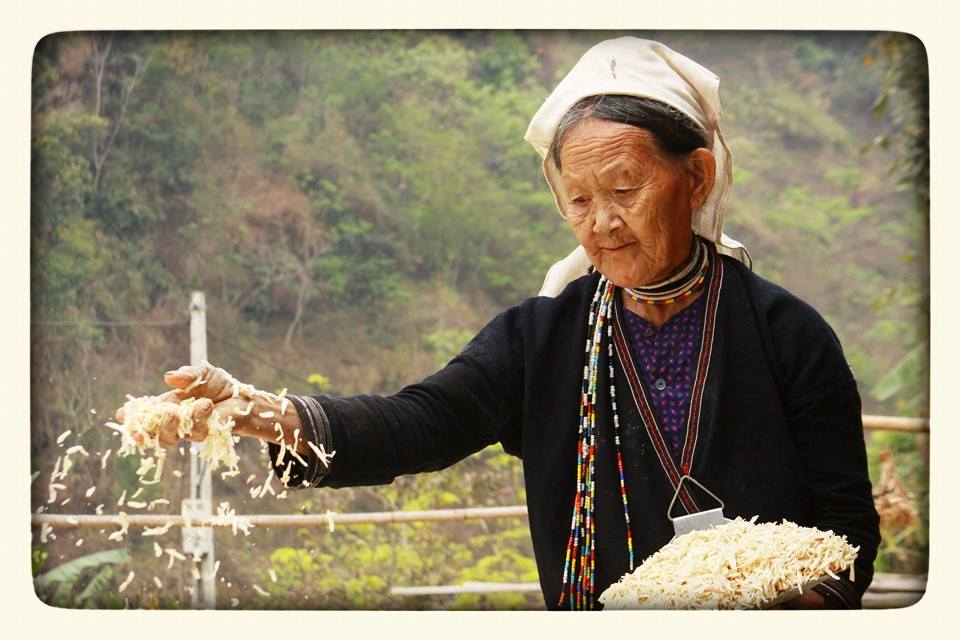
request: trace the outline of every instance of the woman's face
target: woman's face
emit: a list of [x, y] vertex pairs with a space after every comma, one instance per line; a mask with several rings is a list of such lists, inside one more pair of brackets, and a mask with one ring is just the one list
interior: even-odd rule
[[715, 167], [712, 154], [699, 148], [678, 162], [660, 151], [653, 134], [638, 127], [587, 117], [567, 133], [560, 151], [562, 169], [554, 185], [562, 211], [596, 269], [620, 287], [638, 287], [662, 279], [682, 264], [689, 255], [692, 244], [691, 217], [693, 210], [701, 205], [712, 187]]

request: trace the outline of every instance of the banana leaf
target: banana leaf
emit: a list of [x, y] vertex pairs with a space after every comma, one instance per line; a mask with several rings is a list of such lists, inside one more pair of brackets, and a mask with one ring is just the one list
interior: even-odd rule
[[97, 552], [73, 559], [39, 576], [34, 579], [35, 589], [38, 593], [44, 591], [52, 584], [59, 582], [73, 585], [85, 569], [93, 568], [105, 563], [110, 564], [124, 563], [130, 561], [130, 552], [125, 549], [116, 549]]
[[103, 591], [113, 578], [114, 574], [112, 567], [108, 565], [102, 568], [90, 581], [76, 598], [76, 604], [81, 607], [92, 607], [93, 599], [97, 595]]

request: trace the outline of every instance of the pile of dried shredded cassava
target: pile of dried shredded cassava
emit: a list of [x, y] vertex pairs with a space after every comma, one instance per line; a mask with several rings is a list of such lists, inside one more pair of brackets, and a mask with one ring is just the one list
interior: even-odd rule
[[732, 522], [704, 530], [696, 530], [678, 537], [652, 555], [632, 573], [627, 574], [603, 592], [599, 599], [606, 609], [758, 609], [791, 589], [802, 589], [806, 585], [850, 568], [853, 578], [853, 563], [860, 548], [849, 545], [845, 537], [813, 528], [799, 526], [791, 522], [755, 524], [755, 517], [748, 521], [738, 517]]

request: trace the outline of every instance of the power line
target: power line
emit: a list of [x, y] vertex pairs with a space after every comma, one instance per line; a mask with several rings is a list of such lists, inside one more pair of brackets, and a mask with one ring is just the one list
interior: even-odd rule
[[258, 362], [265, 364], [272, 368], [278, 372], [301, 381], [307, 381], [308, 376], [291, 371], [282, 366], [265, 359], [262, 355], [248, 350], [226, 339], [209, 329], [208, 326], [208, 335], [217, 340], [226, 346]]
[[188, 318], [175, 320], [131, 320], [127, 319], [119, 320], [46, 320], [32, 321], [31, 325], [49, 325], [56, 326], [73, 325], [96, 326], [165, 326], [184, 325], [188, 323]]

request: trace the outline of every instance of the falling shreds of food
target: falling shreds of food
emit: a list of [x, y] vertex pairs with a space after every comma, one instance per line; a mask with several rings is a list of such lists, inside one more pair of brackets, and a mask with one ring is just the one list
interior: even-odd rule
[[788, 522], [755, 524], [756, 516], [748, 521], [738, 517], [734, 521], [705, 530], [696, 530], [678, 537], [652, 555], [633, 572], [625, 575], [601, 594], [599, 600], [606, 609], [749, 609], [762, 607], [784, 593], [804, 586], [852, 567], [860, 548], [849, 545], [845, 537]]
[[[169, 448], [160, 444], [160, 431], [164, 420], [171, 420], [179, 440], [195, 438], [193, 416], [199, 397], [172, 402], [153, 396], [136, 397], [128, 395], [122, 410], [123, 422], [106, 422], [120, 441], [113, 447], [94, 447], [89, 451], [77, 441], [75, 429], [64, 431], [55, 439], [60, 448], [48, 485], [48, 503], [68, 504], [69, 500], [67, 474], [76, 468], [75, 462], [87, 458], [92, 465], [105, 469], [112, 454], [119, 458], [137, 454], [138, 458], [136, 472], [140, 486], [125, 487], [116, 501], [118, 513], [112, 517], [118, 529], [99, 529], [111, 542], [122, 543], [127, 539], [131, 524], [125, 510], [152, 510], [161, 505], [171, 505], [170, 499], [144, 496], [144, 486], [160, 483]], [[278, 394], [263, 392], [229, 377], [228, 390], [232, 385], [232, 397], [245, 399], [246, 409], [232, 413], [213, 410], [207, 422], [207, 436], [188, 452], [211, 471], [224, 466], [221, 477], [225, 479], [239, 475], [239, 459], [235, 446], [241, 439], [232, 433], [237, 416], [256, 415], [262, 419], [272, 419], [281, 445], [281, 461], [286, 458], [279, 495], [273, 488], [272, 479], [276, 473], [268, 460], [262, 484], [256, 482], [257, 474], [250, 474], [246, 481], [253, 496], [262, 498], [269, 494], [278, 499], [285, 499], [294, 460], [307, 464], [297, 449], [306, 438], [299, 428], [292, 433], [291, 443], [284, 443], [284, 431], [277, 421], [288, 412], [292, 404], [284, 389]], [[251, 518], [241, 516], [226, 502], [221, 502], [212, 518], [202, 520], [205, 526], [230, 526], [235, 536], [240, 530], [248, 536], [253, 525]], [[188, 557], [176, 549], [150, 540], [154, 556], [158, 559], [167, 556], [167, 569], [171, 570], [176, 561], [186, 561]], [[95, 495], [106, 502], [111, 492], [88, 482], [76, 490], [83, 495], [89, 508]], [[325, 450], [323, 445], [305, 441], [324, 466], [328, 466], [335, 452]], [[163, 536], [176, 524], [170, 519], [162, 526], [141, 528], [141, 536]], [[44, 522], [39, 528], [40, 540], [45, 543], [56, 538], [51, 525]], [[135, 574], [131, 570], [117, 589], [123, 594], [134, 581]], [[254, 583], [251, 588], [262, 597], [271, 597], [269, 591]], [[218, 560], [206, 578], [215, 579], [221, 564]], [[93, 510], [98, 515], [105, 515], [105, 503], [99, 503]], [[327, 511], [327, 524], [332, 532], [334, 526], [334, 514]], [[195, 579], [200, 578], [200, 569], [196, 565], [189, 570]], [[192, 522], [184, 515], [184, 532], [190, 532]], [[268, 408], [257, 409], [261, 399], [274, 404]], [[187, 389], [206, 384], [205, 380], [194, 380]], [[172, 474], [178, 478], [185, 476], [185, 471], [173, 468]], [[161, 590], [164, 585], [156, 575], [150, 579]], [[77, 517], [68, 517], [67, 524], [75, 526], [79, 524]], [[85, 544], [85, 538], [77, 538], [73, 544], [78, 548]], [[275, 584], [279, 577], [271, 569], [270, 580]], [[31, 482], [35, 481], [42, 472], [31, 473]], [[267, 453], [267, 443], [260, 442], [262, 452]], [[37, 514], [48, 509], [42, 505], [37, 508]]]
[[112, 533], [108, 536], [108, 540], [112, 540], [121, 541], [128, 531], [129, 525], [127, 514], [121, 510], [118, 514], [118, 518], [117, 522], [121, 525], [121, 529]]
[[151, 528], [149, 527], [143, 529], [142, 536], [157, 536], [162, 535], [168, 532], [173, 525], [173, 520], [167, 521], [163, 526]]
[[325, 467], [329, 467], [330, 461], [332, 459], [336, 452], [332, 451], [328, 454], [321, 443], [318, 448], [318, 446], [308, 440], [307, 444], [314, 452]]
[[153, 500], [149, 503], [147, 508], [151, 511], [154, 510], [155, 506], [159, 504], [167, 505], [171, 504], [169, 500], [165, 498], [158, 498]]
[[253, 526], [248, 519], [237, 515], [236, 510], [231, 507], [228, 501], [222, 501], [217, 508], [217, 515], [214, 523], [221, 526], [230, 525], [234, 536], [238, 530], [243, 531], [244, 535], [249, 535], [249, 530]]
[[175, 560], [182, 561], [186, 561], [186, 556], [175, 549], [171, 548], [168, 548], [163, 551], [169, 556], [169, 561], [167, 567], [168, 570], [172, 568]]
[[66, 489], [66, 485], [59, 483], [52, 483], [48, 485], [49, 491], [48, 504], [55, 502], [57, 499], [57, 491], [62, 489]]
[[221, 564], [219, 560], [214, 561], [214, 566], [210, 574], [205, 577], [206, 580], [210, 580], [216, 577]]
[[135, 576], [135, 571], [130, 571], [126, 579], [119, 585], [118, 589], [118, 593], [122, 593], [129, 585], [133, 580]]

